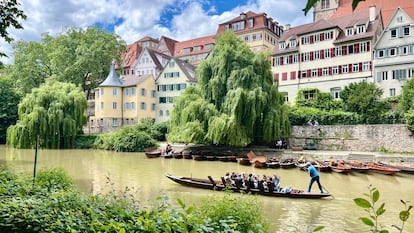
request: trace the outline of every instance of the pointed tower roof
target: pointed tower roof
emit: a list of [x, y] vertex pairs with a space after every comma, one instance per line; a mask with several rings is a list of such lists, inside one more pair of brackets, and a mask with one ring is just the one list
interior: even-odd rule
[[122, 85], [122, 83], [115, 71], [115, 62], [112, 62], [111, 68], [110, 72], [107, 77], [99, 86], [104, 86], [121, 87]]

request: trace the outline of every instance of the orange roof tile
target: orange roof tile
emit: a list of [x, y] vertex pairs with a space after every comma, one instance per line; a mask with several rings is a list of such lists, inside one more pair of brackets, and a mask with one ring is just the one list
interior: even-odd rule
[[[209, 47], [204, 46], [207, 45], [214, 45], [215, 43], [215, 35], [209, 35], [211, 36], [207, 36], [191, 39], [186, 41], [178, 42], [175, 45], [175, 51], [173, 56], [176, 57], [180, 57], [194, 55], [205, 53], [209, 53], [213, 46]], [[200, 46], [198, 50], [194, 48], [196, 48], [197, 47]], [[188, 51], [184, 50], [187, 49]]]
[[[355, 13], [367, 10], [371, 5], [375, 5], [376, 7], [381, 9], [382, 16], [385, 28], [387, 26], [397, 7], [401, 8], [412, 18], [414, 18], [414, 0], [366, 0], [360, 2], [355, 10]], [[331, 20], [333, 18], [341, 17], [347, 15], [352, 15], [352, 0], [339, 0], [339, 6], [335, 13], [331, 16]]]

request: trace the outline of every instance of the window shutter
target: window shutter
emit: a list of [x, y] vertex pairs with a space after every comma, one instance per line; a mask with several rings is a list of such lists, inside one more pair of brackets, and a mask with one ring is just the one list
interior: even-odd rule
[[362, 62], [360, 62], [359, 65], [359, 72], [363, 71], [362, 70]]
[[351, 73], [352, 71], [352, 64], [348, 64], [348, 73]]
[[327, 74], [332, 75], [332, 67], [329, 67], [328, 70], [329, 73]]
[[304, 60], [304, 54], [302, 54], [304, 53], [300, 54], [300, 59], [302, 63]]
[[311, 70], [309, 68], [307, 71], [307, 77], [311, 77]]
[[301, 77], [301, 71], [299, 69], [298, 74], [298, 79], [302, 78]]
[[333, 31], [331, 31], [331, 39], [333, 39]]
[[322, 68], [318, 68], [318, 76], [322, 76]]
[[342, 46], [342, 55], [347, 55], [347, 46]]
[[369, 53], [370, 49], [370, 41], [367, 41], [367, 50]]
[[312, 50], [310, 53], [310, 60], [313, 61], [314, 59], [314, 53]]
[[381, 80], [381, 72], [377, 72], [377, 82], [381, 82], [382, 78]]
[[272, 61], [272, 65], [274, 68], [275, 64], [275, 58], [273, 58]]
[[338, 74], [342, 74], [342, 65], [339, 65], [338, 68]]
[[314, 40], [314, 36], [312, 36], [314, 35], [310, 36], [310, 44], [313, 44]]
[[320, 41], [324, 41], [324, 33], [321, 33], [320, 36]]
[[359, 43], [355, 43], [357, 44], [354, 44], [354, 53], [359, 53]]
[[369, 69], [371, 72], [372, 68], [372, 61], [370, 61], [369, 65]]
[[304, 44], [304, 38], [302, 36], [301, 40], [301, 44]]
[[289, 55], [288, 63], [291, 64], [292, 64], [292, 55]]
[[331, 48], [331, 57], [335, 57], [336, 56], [335, 49], [336, 48]]
[[320, 50], [320, 58], [323, 59], [324, 59], [324, 50]]

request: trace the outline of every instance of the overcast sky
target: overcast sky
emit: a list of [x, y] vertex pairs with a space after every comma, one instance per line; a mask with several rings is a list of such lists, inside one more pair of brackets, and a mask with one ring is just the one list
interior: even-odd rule
[[[258, 13], [264, 12], [283, 25], [288, 24], [295, 26], [312, 22], [312, 11], [305, 17], [302, 10], [306, 4], [306, 0], [55, 0], [51, 1], [39, 0], [20, 0], [23, 10], [27, 16], [27, 20], [22, 22], [24, 29], [20, 30], [9, 29], [10, 34], [15, 40], [34, 41], [40, 41], [42, 33], [48, 33], [53, 36], [71, 27], [85, 28], [89, 26], [98, 26], [117, 34], [129, 44], [146, 36], [157, 38], [163, 35], [180, 41], [203, 36], [215, 34], [218, 24], [229, 20], [237, 16], [242, 12], [251, 11]], [[12, 57], [11, 46], [0, 39], [0, 49]], [[3, 63], [12, 63], [11, 58], [2, 58]]]

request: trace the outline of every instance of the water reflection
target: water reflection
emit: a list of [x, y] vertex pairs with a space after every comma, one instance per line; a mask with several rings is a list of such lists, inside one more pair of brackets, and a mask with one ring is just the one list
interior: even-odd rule
[[[307, 173], [298, 169], [256, 169], [250, 166], [244, 166], [230, 162], [199, 161], [180, 159], [147, 159], [143, 153], [117, 153], [108, 151], [88, 150], [40, 150], [38, 160], [38, 168], [63, 167], [73, 178], [80, 190], [92, 193], [105, 193], [113, 191], [122, 192], [127, 186], [135, 196], [145, 205], [149, 205], [155, 201], [155, 197], [165, 194], [170, 197], [172, 204], [176, 204], [175, 199], [180, 198], [188, 204], [199, 204], [213, 194], [210, 190], [201, 190], [181, 186], [164, 177], [165, 173], [185, 176], [202, 177], [212, 176], [216, 179], [224, 175], [226, 171], [231, 171], [271, 175], [277, 173], [281, 178], [282, 185], [306, 189], [310, 178]], [[414, 190], [414, 176], [405, 174], [390, 176], [378, 174], [367, 174], [353, 173], [346, 175], [335, 173], [321, 173], [321, 181], [323, 186], [334, 194], [335, 199], [315, 200], [292, 199], [265, 197], [258, 197], [263, 206], [263, 212], [272, 224], [271, 232], [309, 232], [311, 228], [322, 224], [326, 227], [322, 232], [367, 232], [367, 229], [358, 222], [358, 217], [365, 215], [364, 211], [354, 205], [353, 199], [359, 197], [368, 192], [367, 187], [370, 183], [381, 191], [380, 201], [385, 202], [387, 211], [381, 221], [390, 229], [392, 224], [399, 224], [398, 214], [402, 207], [399, 199], [414, 201], [412, 194]], [[0, 163], [8, 165], [18, 172], [33, 173], [34, 150], [18, 150], [0, 146]], [[414, 232], [414, 224], [411, 220], [406, 226], [406, 232]]]

